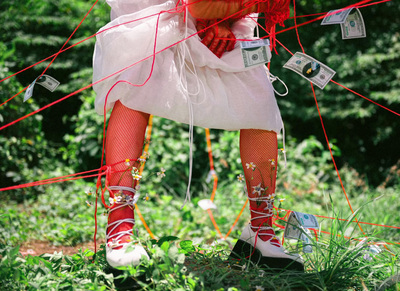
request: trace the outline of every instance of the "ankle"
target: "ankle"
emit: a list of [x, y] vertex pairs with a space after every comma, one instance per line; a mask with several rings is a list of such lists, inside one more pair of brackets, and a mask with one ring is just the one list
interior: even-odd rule
[[135, 196], [135, 190], [131, 188], [127, 187], [119, 186], [110, 186], [109, 189], [117, 191], [110, 193], [110, 205], [111, 207], [109, 211], [108, 222], [106, 233], [107, 245], [108, 243], [109, 247], [118, 249], [124, 244], [132, 242], [133, 228], [135, 224], [134, 215], [134, 206], [138, 198], [137, 193]]

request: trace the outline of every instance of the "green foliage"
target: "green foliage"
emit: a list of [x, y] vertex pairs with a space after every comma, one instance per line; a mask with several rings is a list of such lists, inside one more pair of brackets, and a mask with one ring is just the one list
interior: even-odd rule
[[[92, 198], [85, 193], [90, 187], [79, 183], [76, 185], [69, 183], [65, 183], [62, 188], [60, 185], [51, 186], [46, 189], [46, 195], [39, 195], [35, 201], [31, 199], [18, 206], [11, 202], [3, 207], [0, 212], [0, 243], [6, 243], [10, 245], [14, 245], [27, 240], [32, 240], [49, 241], [56, 245], [74, 245], [93, 239], [94, 223], [92, 208], [88, 207], [86, 201]], [[99, 219], [99, 223], [103, 226], [105, 222], [105, 217], [100, 212]], [[100, 237], [105, 237], [103, 232]]]
[[78, 172], [84, 171], [90, 169], [94, 169], [99, 168], [100, 164], [102, 151], [103, 133], [104, 117], [97, 114], [93, 108], [94, 100], [94, 93], [89, 96], [82, 97], [82, 104], [77, 115], [73, 116], [71, 119], [75, 124], [74, 132], [71, 134], [65, 134], [64, 139], [66, 145], [59, 150], [63, 153], [63, 160]]
[[[396, 290], [393, 284], [398, 284], [398, 258], [399, 250], [397, 244], [387, 246], [391, 253], [382, 248], [383, 252], [375, 255], [369, 251], [368, 243], [357, 247], [358, 241], [343, 236], [362, 237], [355, 223], [339, 220], [319, 219], [322, 231], [330, 231], [331, 235], [320, 233], [318, 242], [313, 242], [313, 255], [303, 254], [307, 262], [305, 275], [291, 273], [270, 275], [248, 263], [243, 266], [230, 265], [226, 261], [230, 249], [249, 218], [249, 214], [246, 210], [234, 231], [227, 240], [217, 240], [218, 236], [205, 212], [197, 206], [198, 200], [209, 198], [210, 192], [203, 192], [181, 210], [183, 198], [166, 194], [152, 195], [147, 202], [140, 200], [138, 204], [147, 223], [159, 239], [151, 240], [138, 219], [139, 238], [151, 256], [150, 260], [137, 267], [128, 267], [118, 273], [111, 270], [105, 261], [103, 248], [92, 261], [93, 252], [87, 250], [68, 257], [60, 253], [21, 257], [18, 245], [28, 240], [50, 241], [54, 244], [72, 245], [92, 239], [94, 230], [93, 206], [87, 207], [86, 200], [94, 204], [95, 196], [84, 193], [94, 184], [68, 183], [64, 187], [53, 185], [35, 201], [26, 201], [23, 205], [11, 204], [3, 207], [0, 213], [0, 285], [12, 290], [62, 289], [87, 290], [115, 289], [124, 284], [134, 284], [145, 290], [241, 290], [254, 290], [256, 286], [262, 286], [267, 290], [295, 290], [299, 288], [303, 290], [342, 290], [352, 287], [359, 290], [363, 285], [372, 290], [384, 285], [389, 290]], [[360, 192], [353, 204], [358, 220], [391, 225], [399, 225], [398, 187]], [[353, 219], [342, 193], [333, 192], [330, 198], [318, 194], [312, 199], [290, 194], [281, 207], [349, 220]], [[216, 220], [223, 235], [227, 232], [245, 200], [240, 182], [232, 182], [220, 185], [215, 201], [218, 209], [213, 211]], [[367, 235], [369, 244], [380, 242], [398, 242], [400, 238], [398, 230], [362, 224]], [[106, 220], [99, 209], [99, 238], [103, 239]], [[301, 252], [301, 247], [286, 241], [286, 247]], [[325, 199], [335, 202], [327, 207]], [[312, 149], [319, 143], [310, 142]]]
[[[56, 158], [56, 150], [50, 147], [42, 129], [42, 123], [43, 117], [40, 113], [34, 115], [29, 119], [24, 120], [11, 127], [4, 129], [0, 138], [1, 147], [0, 154], [0, 187], [16, 185], [47, 178], [51, 171], [55, 170], [59, 164]], [[0, 119], [1, 125], [7, 124], [39, 108], [36, 102], [32, 98], [24, 103], [21, 96], [17, 96], [11, 101], [0, 107]], [[10, 92], [19, 91], [23, 89], [20, 83], [14, 79], [8, 79], [1, 84], [0, 91], [0, 100], [6, 100], [10, 98]], [[34, 195], [43, 189], [43, 187], [38, 187], [34, 189], [21, 189], [14, 191], [14, 198], [21, 201]], [[7, 67], [3, 67], [4, 61], [0, 60], [0, 79], [6, 78], [8, 72]], [[0, 197], [6, 198], [5, 194], [1, 192]]]
[[337, 220], [330, 230], [332, 235], [313, 243], [314, 253], [302, 255], [305, 259], [306, 273], [291, 272], [269, 273], [268, 269], [261, 269], [247, 261], [242, 265], [232, 265], [227, 262], [228, 250], [226, 244], [216, 244], [212, 247], [203, 245], [195, 245], [187, 241], [181, 242], [179, 246], [173, 241], [177, 238], [163, 237], [157, 241], [149, 241], [146, 245], [150, 260], [144, 259], [139, 266], [127, 266], [114, 271], [105, 263], [105, 251], [103, 247], [94, 258], [93, 252], [86, 250], [70, 256], [59, 253], [22, 257], [19, 253], [19, 248], [0, 245], [0, 285], [7, 290], [69, 289], [76, 290], [104, 290], [108, 289], [160, 290], [252, 290], [261, 285], [265, 290], [345, 290], [350, 288], [357, 290], [396, 290], [400, 286], [399, 277], [398, 247], [391, 247], [390, 252], [374, 247], [374, 253], [366, 240], [359, 242], [344, 238], [348, 224]]
[[[19, 247], [11, 248], [0, 244], [1, 263], [0, 261], [0, 284], [4, 290], [107, 290], [109, 285], [113, 285], [113, 278], [112, 274], [107, 274], [102, 270], [98, 260], [92, 261], [93, 252], [86, 250], [78, 253], [72, 256], [66, 256], [61, 253], [48, 254], [44, 254], [40, 256], [28, 256], [24, 258], [18, 253]], [[103, 250], [97, 254], [100, 256], [105, 251]]]

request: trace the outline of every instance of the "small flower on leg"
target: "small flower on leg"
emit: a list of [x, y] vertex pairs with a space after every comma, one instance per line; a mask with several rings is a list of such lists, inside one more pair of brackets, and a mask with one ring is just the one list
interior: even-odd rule
[[117, 203], [117, 198], [115, 197], [110, 197], [109, 200], [110, 206], [115, 205], [113, 204]]
[[265, 189], [261, 187], [261, 183], [260, 183], [256, 186], [251, 187], [255, 189], [253, 190], [252, 194], [256, 194], [256, 193], [260, 196], [261, 194]]
[[269, 161], [271, 162], [271, 166], [275, 166], [275, 159], [270, 159]]
[[146, 152], [138, 158], [138, 161], [141, 162], [146, 162], [147, 157], [148, 159], [148, 155]]
[[242, 183], [243, 182], [245, 181], [245, 178], [243, 174], [241, 174], [237, 176], [237, 180]]
[[252, 162], [248, 163], [246, 163], [247, 170], [248, 169], [250, 169], [254, 171], [256, 169], [256, 165]]
[[132, 175], [133, 179], [137, 181], [138, 181], [143, 177], [137, 173], [136, 173]]
[[125, 162], [125, 164], [128, 168], [130, 165], [130, 159], [126, 159]]

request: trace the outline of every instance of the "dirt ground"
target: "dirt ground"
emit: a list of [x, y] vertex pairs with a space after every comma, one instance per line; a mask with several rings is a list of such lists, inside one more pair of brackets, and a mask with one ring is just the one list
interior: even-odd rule
[[[62, 252], [66, 255], [71, 255], [77, 253], [81, 249], [83, 250], [88, 249], [94, 251], [94, 241], [87, 242], [82, 244], [79, 244], [75, 246], [57, 246], [53, 245], [49, 242], [45, 241], [34, 240], [27, 242], [23, 243], [20, 247], [20, 253], [24, 256], [28, 255], [37, 256], [46, 253]], [[99, 251], [99, 246], [105, 242], [104, 240], [97, 240], [97, 248]]]

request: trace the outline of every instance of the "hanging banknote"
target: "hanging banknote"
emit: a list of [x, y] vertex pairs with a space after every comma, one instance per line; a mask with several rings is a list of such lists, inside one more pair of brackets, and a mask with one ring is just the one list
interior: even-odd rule
[[39, 84], [47, 89], [52, 92], [59, 86], [60, 82], [54, 78], [48, 75], [44, 74], [34, 80], [29, 86], [25, 92], [24, 98], [24, 102], [25, 102], [30, 98], [32, 97], [33, 91], [35, 84]]
[[297, 73], [317, 86], [322, 90], [332, 78], [336, 72], [327, 66], [307, 55], [299, 52], [296, 52], [288, 61], [283, 67], [291, 70]]
[[270, 62], [271, 56], [271, 52], [269, 46], [269, 39], [260, 39], [258, 40], [248, 41], [244, 41], [240, 42], [241, 50], [244, 63], [244, 66], [247, 67], [263, 64]]
[[348, 9], [341, 9], [333, 10], [329, 11], [322, 21], [321, 24], [322, 25], [326, 25], [339, 24], [344, 23], [346, 19], [350, 13], [352, 9], [352, 8]]
[[356, 8], [348, 15], [345, 21], [345, 22], [340, 24], [342, 35], [342, 39], [362, 38], [366, 37], [366, 31], [364, 21], [360, 11]]
[[292, 211], [289, 217], [285, 228], [284, 235], [285, 238], [294, 239], [302, 241], [303, 245], [303, 252], [308, 253], [312, 253], [311, 233], [308, 228], [318, 229], [319, 227], [318, 221], [314, 215], [308, 214]]

